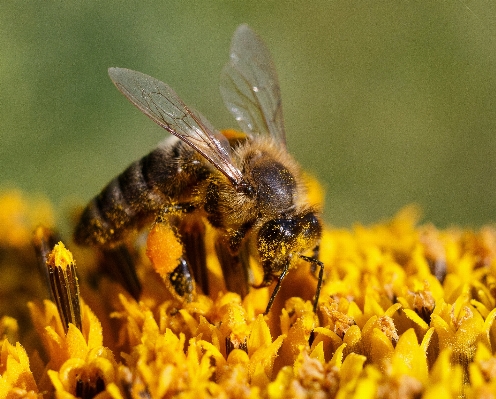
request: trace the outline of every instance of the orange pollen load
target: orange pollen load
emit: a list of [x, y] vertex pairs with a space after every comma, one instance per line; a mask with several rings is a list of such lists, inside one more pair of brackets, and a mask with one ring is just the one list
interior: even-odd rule
[[153, 265], [156, 271], [163, 277], [172, 272], [178, 264], [180, 256], [182, 256], [183, 248], [175, 233], [168, 223], [156, 223], [151, 230], [148, 236], [146, 253]]

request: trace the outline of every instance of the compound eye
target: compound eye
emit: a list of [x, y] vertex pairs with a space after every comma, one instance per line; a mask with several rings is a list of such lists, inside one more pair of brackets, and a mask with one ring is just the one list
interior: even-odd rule
[[321, 222], [313, 212], [309, 212], [300, 217], [297, 224], [299, 229], [298, 234], [300, 237], [308, 241], [314, 241], [319, 239], [322, 233], [322, 229]]

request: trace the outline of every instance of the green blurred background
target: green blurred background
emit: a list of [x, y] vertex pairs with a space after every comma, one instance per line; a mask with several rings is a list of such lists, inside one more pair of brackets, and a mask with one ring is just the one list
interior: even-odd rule
[[418, 203], [424, 211], [424, 219], [441, 227], [453, 224], [475, 227], [496, 220], [496, 2], [482, 1], [259, 1], [177, 2], [84, 1], [2, 1], [0, 8], [0, 188], [13, 187], [47, 195], [59, 210], [67, 211], [67, 204], [84, 203], [131, 162], [147, 153], [167, 134], [141, 114], [114, 88], [106, 73], [109, 66], [119, 66], [139, 70], [169, 83], [187, 103], [199, 110], [219, 128], [235, 127], [235, 123], [224, 107], [218, 90], [219, 74], [228, 57], [229, 41], [237, 25], [246, 22], [259, 33], [273, 53], [281, 84], [289, 149], [307, 170], [315, 174], [326, 188], [325, 220], [336, 226], [348, 226], [356, 221], [368, 223], [391, 216], [405, 204]]

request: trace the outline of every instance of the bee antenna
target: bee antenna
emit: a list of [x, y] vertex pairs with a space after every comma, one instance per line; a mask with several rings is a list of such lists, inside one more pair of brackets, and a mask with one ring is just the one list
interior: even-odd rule
[[315, 266], [319, 266], [320, 268], [319, 274], [318, 277], [318, 282], [314, 300], [313, 309], [314, 313], [316, 313], [317, 309], [318, 302], [320, 295], [323, 280], [324, 264], [320, 261], [314, 257], [308, 257], [300, 254], [300, 258], [310, 263]]

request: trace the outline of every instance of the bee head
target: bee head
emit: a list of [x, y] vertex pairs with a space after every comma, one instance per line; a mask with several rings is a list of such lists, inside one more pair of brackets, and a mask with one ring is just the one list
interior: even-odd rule
[[313, 211], [308, 211], [290, 218], [282, 218], [270, 220], [263, 225], [258, 232], [257, 245], [264, 269], [266, 275], [279, 272], [281, 267], [294, 256], [314, 247], [320, 238], [322, 230], [321, 223]]

